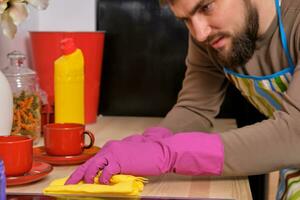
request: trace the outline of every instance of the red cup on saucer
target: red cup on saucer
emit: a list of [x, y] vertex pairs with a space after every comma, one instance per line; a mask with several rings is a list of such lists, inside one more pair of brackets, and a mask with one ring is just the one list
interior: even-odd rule
[[25, 174], [25, 173], [29, 172], [32, 167], [33, 159], [33, 139], [25, 136], [20, 136], [14, 135], [16, 136], [0, 136], [0, 157], [4, 162], [5, 169], [5, 173], [7, 177], [14, 176], [20, 176]]
[[[47, 124], [43, 126], [45, 150], [47, 154], [57, 156], [65, 156], [78, 155], [82, 153], [84, 149], [87, 149], [92, 147], [94, 143], [95, 139], [93, 133], [85, 129], [85, 125], [81, 124], [73, 123], [50, 123], [52, 124]], [[90, 138], [89, 144], [85, 144], [85, 134]]]

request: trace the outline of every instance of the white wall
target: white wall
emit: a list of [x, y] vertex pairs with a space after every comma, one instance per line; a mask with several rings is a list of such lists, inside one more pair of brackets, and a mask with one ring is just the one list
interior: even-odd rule
[[95, 20], [96, 12], [95, 0], [50, 0], [49, 7], [44, 11], [39, 13], [39, 24], [38, 29], [44, 31], [94, 31], [96, 24]]
[[29, 31], [95, 31], [96, 29], [96, 0], [49, 0], [49, 5], [47, 9], [42, 11], [38, 11], [35, 9], [30, 8], [29, 16], [26, 21], [21, 24], [18, 28], [17, 36], [12, 40], [8, 39], [2, 34], [2, 30], [0, 30], [0, 69], [8, 65], [8, 61], [6, 57], [7, 53], [8, 53], [14, 50], [18, 50], [25, 53], [28, 58], [28, 65], [31, 66], [31, 55], [29, 39]]
[[[1, 27], [0, 28], [0, 70], [8, 65], [8, 61], [6, 57], [6, 55], [10, 52], [14, 50], [18, 50], [27, 54], [30, 52], [29, 46], [29, 42], [27, 36], [28, 30], [32, 28], [32, 29], [36, 29], [38, 26], [38, 14], [35, 12], [30, 12], [30, 15], [25, 22], [22, 23], [18, 28], [17, 33], [14, 39], [10, 39], [3, 35]], [[31, 59], [29, 55], [28, 60], [28, 62], [31, 63]]]

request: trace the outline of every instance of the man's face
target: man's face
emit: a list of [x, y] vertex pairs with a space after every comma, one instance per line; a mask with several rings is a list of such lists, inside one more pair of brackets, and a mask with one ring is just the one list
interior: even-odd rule
[[255, 47], [255, 43], [259, 26], [257, 9], [251, 4], [250, 0], [174, 0], [170, 5], [171, 9], [177, 17], [185, 22], [191, 34], [198, 42], [203, 43], [208, 46], [208, 47], [218, 60], [226, 67], [233, 67], [245, 64], [252, 57]]

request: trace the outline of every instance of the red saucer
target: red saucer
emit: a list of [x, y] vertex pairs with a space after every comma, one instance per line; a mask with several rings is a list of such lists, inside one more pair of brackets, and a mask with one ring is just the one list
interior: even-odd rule
[[43, 178], [51, 172], [53, 168], [50, 164], [43, 162], [37, 161], [33, 161], [33, 164], [31, 170], [27, 173], [21, 176], [17, 176], [13, 177], [14, 176], [8, 177], [6, 178], [6, 182], [7, 186], [12, 186], [24, 184], [34, 182], [39, 180]]
[[71, 156], [56, 156], [48, 155], [45, 150], [45, 147], [43, 146], [39, 146], [41, 147], [37, 147], [33, 148], [33, 151], [34, 159], [37, 160], [41, 161], [46, 162], [53, 165], [70, 165], [79, 164], [84, 162], [96, 154], [100, 149], [99, 147], [95, 146], [92, 147], [88, 149], [85, 149], [82, 154]]

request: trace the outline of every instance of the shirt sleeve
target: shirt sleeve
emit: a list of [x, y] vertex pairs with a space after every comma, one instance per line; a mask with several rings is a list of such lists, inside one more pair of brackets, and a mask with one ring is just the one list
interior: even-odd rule
[[[258, 123], [240, 128], [220, 133], [224, 146], [224, 156], [225, 154], [223, 176], [243, 176], [261, 174], [284, 168], [300, 168], [300, 82], [300, 28], [299, 19], [290, 18], [290, 21], [293, 25], [290, 31], [293, 32], [289, 45], [291, 55], [295, 61], [296, 66], [292, 80], [287, 90], [283, 95], [283, 102], [281, 111], [275, 111], [273, 117]], [[190, 38], [188, 55], [186, 60], [187, 68], [186, 75], [181, 92], [179, 93], [178, 102], [165, 118], [161, 125], [170, 128], [175, 131], [208, 130], [204, 128], [213, 126], [213, 118], [218, 114], [220, 106], [223, 100], [227, 85], [226, 78], [222, 72], [212, 60], [205, 48], [198, 44]], [[290, 14], [295, 14], [297, 9], [292, 8]], [[265, 56], [272, 60], [271, 55]]]
[[228, 82], [222, 70], [216, 66], [216, 64], [211, 61], [205, 48], [199, 44], [197, 44], [190, 36], [189, 43], [188, 54], [186, 60], [187, 68], [182, 88], [178, 96], [178, 99], [176, 104], [163, 120], [160, 125], [168, 128], [176, 132], [181, 131], [197, 130], [208, 131], [213, 125], [213, 119], [219, 112], [220, 106], [223, 102]]
[[300, 94], [299, 90], [300, 82], [300, 60], [299, 56], [300, 52], [300, 48], [298, 47], [298, 60], [292, 80], [287, 90], [283, 96], [283, 107], [281, 111], [274, 112], [274, 117], [255, 124], [234, 130], [228, 131], [221, 134], [224, 145], [225, 159], [223, 175], [237, 176], [242, 175], [250, 175], [261, 174], [284, 168], [300, 168]]

